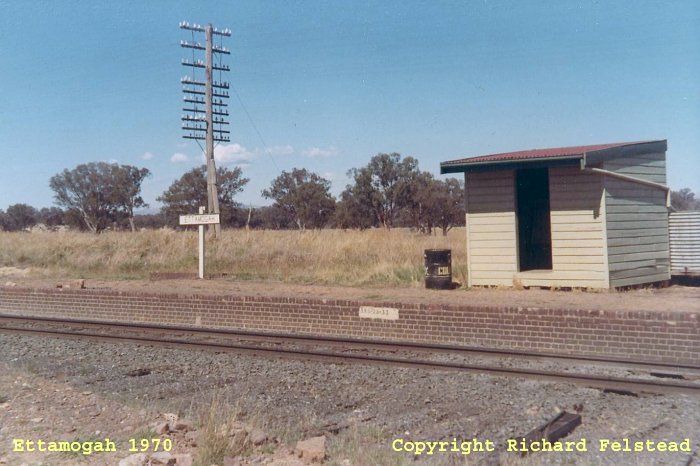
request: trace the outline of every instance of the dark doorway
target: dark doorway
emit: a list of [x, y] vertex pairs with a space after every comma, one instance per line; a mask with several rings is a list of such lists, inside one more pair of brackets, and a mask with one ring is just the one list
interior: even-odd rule
[[523, 271], [539, 269], [552, 270], [551, 230], [550, 215], [549, 179], [547, 167], [536, 169], [525, 169], [516, 171], [517, 212], [519, 263], [519, 270]]

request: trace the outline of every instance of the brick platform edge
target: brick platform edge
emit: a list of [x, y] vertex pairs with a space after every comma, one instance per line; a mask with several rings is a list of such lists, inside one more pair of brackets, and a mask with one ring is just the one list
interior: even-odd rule
[[[0, 314], [46, 316], [128, 322], [135, 322], [243, 329], [257, 331], [380, 339], [384, 340], [424, 342], [585, 355], [592, 355], [691, 364], [700, 363], [700, 316], [693, 312], [613, 311], [506, 307], [478, 307], [365, 302], [342, 300], [267, 297], [217, 296], [132, 293], [100, 290], [36, 289], [0, 287]], [[398, 308], [398, 320], [359, 318], [360, 306]]]

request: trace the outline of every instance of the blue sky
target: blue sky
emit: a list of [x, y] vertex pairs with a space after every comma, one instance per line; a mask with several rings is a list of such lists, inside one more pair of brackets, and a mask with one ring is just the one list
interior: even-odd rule
[[672, 188], [690, 187], [700, 196], [700, 1], [366, 1], [118, 1], [0, 1], [0, 210], [20, 201], [40, 208], [54, 204], [48, 180], [56, 173], [92, 161], [113, 161], [150, 168], [153, 176], [144, 183], [143, 194], [152, 209], [160, 207], [155, 200], [174, 180], [203, 160], [197, 143], [181, 139], [181, 77], [189, 72], [179, 61], [189, 55], [178, 43], [191, 37], [177, 26], [179, 22], [208, 23], [234, 31], [224, 44], [230, 49], [228, 79], [241, 99], [230, 98], [231, 143], [218, 147], [219, 164], [242, 167], [245, 176], [252, 179], [238, 199], [245, 204], [266, 205], [260, 194], [281, 171], [301, 166], [330, 178], [336, 195], [345, 187], [347, 169], [363, 166], [378, 152], [397, 152], [418, 158], [421, 169], [438, 174], [440, 161], [497, 152], [574, 145], [668, 138], [668, 176]]

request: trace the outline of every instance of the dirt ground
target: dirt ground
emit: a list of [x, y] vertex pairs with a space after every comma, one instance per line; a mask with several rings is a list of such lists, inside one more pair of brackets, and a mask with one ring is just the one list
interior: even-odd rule
[[[205, 443], [202, 415], [215, 407], [218, 419], [224, 422], [229, 408], [234, 410], [236, 420], [263, 430], [269, 440], [238, 454], [236, 465], [300, 466], [289, 454], [298, 440], [323, 435], [327, 437], [327, 466], [491, 465], [528, 466], [547, 464], [570, 465], [689, 465], [700, 450], [697, 434], [700, 428], [700, 398], [689, 395], [653, 395], [625, 396], [583, 386], [470, 373], [263, 358], [238, 354], [0, 334], [0, 466], [82, 466], [115, 465], [129, 454], [129, 439], [173, 438], [174, 454], [191, 454], [197, 459]], [[582, 452], [541, 454], [522, 458], [506, 449], [507, 439], [523, 435], [564, 410], [581, 413], [583, 423], [565, 440], [586, 441], [591, 447]], [[74, 454], [13, 451], [13, 439], [72, 441], [102, 440], [106, 437], [117, 443], [117, 453]], [[392, 446], [395, 439], [411, 441], [491, 440], [496, 446], [495, 453], [416, 455], [409, 451], [395, 451]], [[597, 448], [602, 439], [626, 439], [633, 441], [686, 441], [690, 451], [621, 453]], [[176, 413], [200, 431], [196, 449], [178, 434], [157, 435], [155, 425], [164, 418], [164, 413]], [[550, 370], [565, 370], [569, 363], [545, 362]], [[621, 368], [597, 368], [619, 375]], [[214, 399], [227, 400], [227, 404], [212, 403]], [[211, 466], [213, 460], [196, 466]]]
[[[676, 285], [664, 288], [648, 288], [623, 291], [606, 291], [596, 292], [575, 290], [571, 291], [496, 289], [482, 289], [430, 290], [423, 288], [358, 288], [311, 285], [299, 285], [276, 282], [235, 281], [225, 278], [203, 280], [191, 279], [156, 280], [85, 280], [87, 289], [105, 289], [127, 291], [139, 291], [147, 293], [169, 293], [183, 295], [199, 294], [208, 295], [276, 296], [318, 299], [342, 299], [389, 303], [397, 302], [481, 306], [500, 306], [621, 311], [674, 311], [695, 312], [700, 311], [700, 287], [682, 286]], [[67, 280], [32, 278], [7, 268], [0, 272], [0, 286], [11, 284], [28, 287], [53, 288], [60, 284], [71, 283]]]

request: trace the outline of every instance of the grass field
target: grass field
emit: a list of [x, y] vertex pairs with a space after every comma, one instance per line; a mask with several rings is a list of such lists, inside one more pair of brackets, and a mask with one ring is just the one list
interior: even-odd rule
[[[447, 237], [422, 235], [405, 229], [356, 231], [350, 230], [324, 230], [320, 231], [224, 230], [220, 240], [207, 239], [207, 273], [225, 273], [234, 278], [244, 280], [271, 280], [287, 282], [353, 286], [376, 285], [420, 286], [424, 282], [423, 250], [430, 248], [452, 248], [453, 278], [463, 284], [466, 280], [465, 235], [463, 228], [451, 230]], [[31, 276], [74, 278], [146, 279], [152, 272], [197, 272], [197, 232], [191, 231], [155, 230], [135, 232], [109, 232], [98, 235], [74, 232], [62, 233], [18, 233], [0, 232], [0, 267], [28, 268]]]

